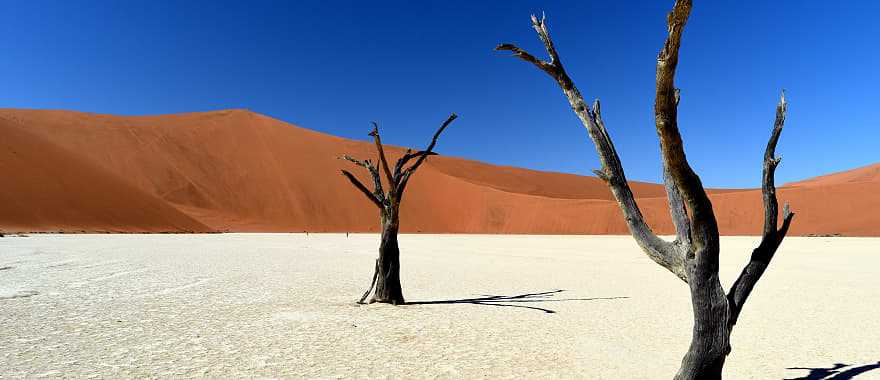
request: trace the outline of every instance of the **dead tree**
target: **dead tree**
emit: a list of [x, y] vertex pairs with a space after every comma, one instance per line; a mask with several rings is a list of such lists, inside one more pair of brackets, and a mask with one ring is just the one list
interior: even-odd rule
[[598, 99], [590, 108], [566, 72], [548, 31], [545, 18], [532, 17], [532, 24], [549, 56], [549, 61], [540, 59], [512, 44], [497, 45], [496, 50], [509, 51], [515, 56], [534, 65], [555, 79], [568, 99], [572, 109], [586, 128], [599, 156], [602, 168], [594, 171], [610, 188], [622, 212], [630, 232], [646, 255], [688, 284], [691, 295], [694, 319], [692, 341], [675, 379], [720, 379], [724, 362], [731, 349], [729, 342], [731, 332], [749, 295], [771, 260], [789, 228], [793, 216], [788, 207], [784, 208], [782, 226], [778, 227], [778, 206], [773, 174], [780, 160], [774, 153], [784, 123], [786, 108], [784, 92], [777, 106], [775, 124], [764, 155], [762, 188], [764, 211], [763, 238], [729, 292], [725, 293], [719, 280], [719, 232], [711, 202], [697, 175], [687, 161], [677, 123], [677, 108], [681, 92], [673, 86], [681, 37], [692, 6], [691, 0], [677, 0], [668, 17], [668, 36], [657, 60], [656, 77], [655, 126], [659, 137], [665, 185], [676, 237], [671, 243], [656, 236], [645, 221], [629, 186], [617, 153], [602, 119]]
[[[454, 112], [442, 124], [425, 150], [416, 152], [409, 149], [397, 161], [392, 171], [388, 164], [381, 140], [377, 123], [373, 122], [373, 130], [369, 135], [373, 137], [378, 155], [378, 161], [385, 176], [385, 180], [388, 190], [384, 190], [379, 168], [370, 160], [359, 160], [346, 155], [339, 157], [367, 169], [372, 178], [373, 190], [371, 191], [352, 174], [346, 170], [341, 170], [343, 175], [378, 208], [380, 216], [381, 236], [378, 259], [376, 260], [373, 277], [370, 286], [357, 303], [363, 303], [375, 287], [375, 292], [369, 303], [379, 302], [399, 305], [404, 303], [400, 280], [400, 265], [398, 239], [400, 206], [407, 183], [415, 172], [430, 155], [436, 155], [433, 150], [440, 135], [457, 116]], [[415, 160], [409, 167], [405, 165]]]

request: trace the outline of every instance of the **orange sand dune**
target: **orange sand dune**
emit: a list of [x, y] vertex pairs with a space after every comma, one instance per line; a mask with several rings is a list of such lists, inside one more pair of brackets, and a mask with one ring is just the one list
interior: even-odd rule
[[859, 183], [875, 183], [880, 182], [880, 163], [832, 174], [820, 176], [801, 181], [786, 184], [786, 186], [795, 187], [819, 187], [831, 185]]
[[[351, 165], [334, 158], [344, 152], [363, 159], [375, 156], [370, 142], [348, 140], [304, 129], [265, 116], [242, 110], [151, 116], [127, 117], [64, 111], [0, 109], [0, 167], [5, 176], [0, 191], [0, 231], [117, 231], [121, 232], [244, 231], [273, 231], [352, 232], [377, 231], [377, 212], [339, 174], [339, 169]], [[412, 181], [403, 206], [402, 229], [406, 232], [469, 233], [621, 234], [628, 232], [607, 188], [596, 178], [491, 165], [452, 157], [437, 156], [429, 159]], [[798, 214], [792, 234], [836, 234], [880, 237], [880, 215], [862, 210], [880, 210], [880, 164], [870, 167], [786, 185], [779, 190], [781, 199], [790, 201]], [[762, 220], [760, 190], [710, 190], [723, 234], [758, 234]], [[672, 233], [662, 185], [634, 182], [632, 186], [650, 223], [659, 233]], [[388, 150], [395, 158], [403, 149], [393, 147]], [[365, 173], [353, 168], [366, 181]]]
[[0, 171], [3, 177], [0, 193], [0, 229], [19, 231], [144, 231], [148, 232], [175, 231], [208, 232], [212, 229], [170, 206], [166, 202], [139, 189], [75, 154], [28, 133], [25, 129], [12, 127], [4, 120], [0, 119]]

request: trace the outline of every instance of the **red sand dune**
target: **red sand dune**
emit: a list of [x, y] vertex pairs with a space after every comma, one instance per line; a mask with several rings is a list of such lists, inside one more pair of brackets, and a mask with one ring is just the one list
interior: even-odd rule
[[[375, 157], [371, 142], [348, 140], [308, 130], [244, 110], [154, 116], [126, 117], [65, 111], [0, 109], [0, 168], [4, 179], [0, 188], [0, 231], [136, 232], [279, 231], [344, 232], [377, 231], [378, 213], [338, 172], [351, 165], [334, 158], [344, 153], [363, 158]], [[402, 229], [406, 232], [467, 233], [626, 234], [627, 230], [607, 188], [597, 178], [490, 165], [457, 158], [437, 156], [430, 158], [412, 180], [403, 208]], [[790, 201], [797, 215], [792, 234], [840, 234], [848, 236], [880, 236], [880, 214], [863, 210], [880, 210], [880, 164], [794, 183], [779, 188], [780, 199]], [[760, 190], [710, 190], [722, 234], [759, 234], [762, 219]], [[665, 195], [662, 185], [634, 182], [632, 187], [651, 226], [665, 235], [673, 231], [666, 209]], [[396, 158], [403, 150], [395, 147], [388, 150]]]

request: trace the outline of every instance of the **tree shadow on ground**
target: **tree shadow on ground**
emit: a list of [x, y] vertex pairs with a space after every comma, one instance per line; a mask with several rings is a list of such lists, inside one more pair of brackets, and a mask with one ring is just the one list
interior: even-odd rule
[[550, 302], [573, 301], [584, 301], [603, 300], [626, 299], [630, 297], [607, 297], [585, 298], [569, 298], [561, 299], [553, 298], [558, 294], [565, 291], [564, 289], [550, 291], [506, 296], [504, 295], [481, 295], [480, 297], [445, 300], [407, 302], [406, 305], [426, 305], [449, 304], [466, 304], [483, 305], [503, 307], [524, 308], [552, 314], [557, 312], [550, 309], [534, 306], [521, 305], [517, 303], [533, 303]]
[[803, 377], [785, 379], [788, 380], [848, 380], [853, 378], [866, 372], [880, 368], [880, 361], [876, 362], [878, 363], [861, 365], [859, 366], [840, 363], [836, 363], [832, 367], [826, 368], [814, 368], [796, 367], [786, 368], [790, 370], [806, 370], [810, 372]]

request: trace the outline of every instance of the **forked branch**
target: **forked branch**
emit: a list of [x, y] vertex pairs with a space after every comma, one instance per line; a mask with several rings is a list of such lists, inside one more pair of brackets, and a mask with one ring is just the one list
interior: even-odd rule
[[381, 139], [378, 128], [378, 123], [372, 122], [373, 129], [369, 135], [373, 137], [374, 141], [379, 157], [380, 163], [385, 174], [387, 180], [389, 184], [393, 183], [392, 175], [388, 165], [387, 161], [381, 141]]
[[423, 155], [435, 155], [438, 153], [432, 152], [422, 151], [414, 152], [410, 149], [407, 149], [404, 155], [396, 162], [393, 175], [394, 178], [398, 178], [402, 174], [403, 168], [411, 159], [417, 158]]
[[382, 203], [385, 201], [383, 188], [378, 170], [375, 165], [374, 166], [370, 160], [358, 160], [351, 157], [352, 156], [344, 155], [337, 158], [348, 161], [365, 168], [369, 171], [374, 184], [374, 188], [373, 193], [378, 200]]
[[591, 110], [563, 67], [557, 51], [550, 36], [545, 17], [532, 16], [532, 24], [550, 57], [550, 62], [538, 59], [524, 50], [512, 44], [500, 44], [494, 49], [500, 51], [511, 51], [514, 56], [533, 64], [555, 79], [566, 96], [572, 109], [586, 128], [598, 154], [602, 166], [601, 170], [594, 171], [598, 177], [605, 181], [610, 188], [623, 214], [629, 230], [645, 253], [653, 260], [687, 282], [682, 245], [664, 241], [655, 234], [646, 223], [629, 186], [619, 157], [602, 119], [600, 101], [595, 101]]
[[[452, 113], [441, 125], [435, 133], [431, 141], [426, 149], [415, 154], [409, 153], [400, 158], [395, 166], [395, 172], [399, 166], [402, 171], [394, 177], [395, 183], [394, 191], [396, 197], [401, 197], [411, 175], [412, 175], [426, 159], [429, 155], [434, 155], [433, 149], [435, 146], [439, 137], [449, 124], [457, 118], [457, 114]], [[403, 169], [404, 163], [414, 158], [417, 160], [410, 167]]]
[[780, 96], [780, 100], [776, 108], [776, 115], [774, 123], [774, 127], [766, 148], [763, 161], [762, 184], [762, 189], [764, 209], [764, 219], [763, 238], [766, 239], [777, 235], [778, 211], [778, 203], [776, 195], [775, 180], [775, 170], [783, 158], [775, 156], [775, 150], [783, 128], [785, 120], [787, 107], [784, 89]]
[[764, 154], [762, 180], [762, 189], [764, 208], [764, 225], [762, 239], [758, 247], [753, 250], [750, 260], [732, 286], [728, 294], [728, 300], [731, 310], [729, 326], [735, 325], [743, 306], [754, 287], [765, 271], [786, 234], [794, 215], [786, 203], [783, 209], [783, 219], [782, 226], [778, 227], [778, 203], [774, 181], [776, 167], [781, 162], [781, 158], [775, 156], [775, 149], [784, 125], [787, 105], [783, 91], [776, 109], [776, 116], [773, 129]]
[[[449, 124], [457, 118], [457, 114], [452, 113], [441, 125], [434, 135], [431, 141], [426, 149], [422, 151], [417, 153], [417, 160], [412, 166], [408, 168], [403, 171], [404, 174], [414, 172], [424, 161], [428, 156], [434, 154], [433, 149], [435, 146], [439, 137]], [[401, 160], [405, 159], [407, 157], [405, 155]]]
[[531, 54], [513, 44], [505, 43], [497, 45], [495, 51], [509, 51], [515, 56], [534, 65], [556, 79], [563, 70], [560, 60], [546, 25], [546, 17], [543, 13], [540, 21], [535, 14], [531, 16], [532, 27], [539, 36], [550, 58], [549, 62], [537, 58]]
[[[442, 123], [425, 150], [414, 152], [410, 149], [396, 161], [393, 174], [388, 164], [377, 123], [373, 122], [373, 128], [369, 135], [372, 137], [379, 157], [379, 162], [386, 177], [389, 189], [387, 195], [384, 191], [379, 170], [370, 160], [359, 160], [347, 155], [340, 156], [339, 159], [351, 162], [368, 170], [374, 182], [374, 188], [372, 192], [348, 171], [343, 170], [342, 174], [357, 188], [362, 192], [368, 195], [371, 201], [381, 208], [388, 206], [394, 206], [398, 204], [408, 181], [411, 176], [425, 160], [428, 156], [437, 155], [433, 151], [439, 137], [452, 121], [458, 117], [454, 112]], [[407, 163], [415, 159], [415, 161], [411, 166], [405, 167]]]

